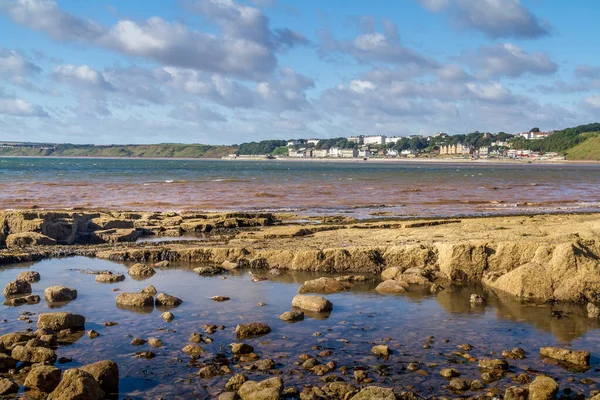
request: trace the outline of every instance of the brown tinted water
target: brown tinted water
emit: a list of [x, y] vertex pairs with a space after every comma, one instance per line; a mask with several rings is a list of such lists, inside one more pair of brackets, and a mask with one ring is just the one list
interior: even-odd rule
[[476, 164], [465, 163], [445, 164], [360, 161], [352, 162], [303, 162], [199, 160], [103, 159], [0, 158], [0, 208], [26, 208], [34, 206], [43, 208], [94, 207], [133, 210], [258, 210], [291, 211], [303, 215], [342, 213], [361, 218], [384, 212], [389, 216], [412, 217], [591, 211], [598, 211], [600, 204], [600, 165]]
[[[414, 390], [421, 396], [470, 396], [491, 393], [502, 394], [507, 386], [517, 385], [512, 378], [523, 373], [532, 378], [542, 372], [556, 378], [564, 394], [583, 393], [587, 398], [592, 391], [600, 389], [600, 379], [597, 372], [600, 339], [598, 322], [586, 318], [584, 309], [574, 306], [529, 305], [474, 287], [447, 289], [434, 296], [422, 290], [396, 296], [382, 296], [373, 291], [376, 281], [358, 284], [350, 291], [325, 296], [335, 305], [331, 314], [291, 324], [279, 320], [276, 316], [291, 309], [291, 300], [304, 280], [318, 277], [311, 273], [289, 272], [277, 277], [262, 271], [254, 272], [270, 279], [254, 283], [246, 270], [219, 277], [201, 277], [191, 269], [197, 265], [177, 265], [159, 271], [151, 278], [140, 280], [127, 279], [115, 284], [97, 284], [94, 275], [80, 273], [77, 269], [108, 270], [125, 273], [126, 265], [102, 260], [78, 257], [44, 261], [34, 264], [9, 266], [0, 269], [0, 288], [26, 268], [40, 271], [43, 280], [33, 285], [33, 292], [42, 296], [45, 287], [61, 284], [78, 289], [79, 297], [59, 309], [86, 316], [86, 330], [93, 329], [101, 334], [96, 340], [83, 336], [73, 344], [59, 347], [57, 357], [72, 357], [72, 363], [58, 365], [62, 370], [105, 359], [112, 359], [120, 365], [120, 398], [143, 399], [217, 398], [231, 374], [204, 380], [197, 376], [198, 369], [221, 353], [231, 360], [230, 343], [236, 342], [235, 327], [239, 323], [264, 322], [271, 326], [272, 332], [262, 337], [242, 340], [252, 345], [261, 359], [272, 358], [276, 363], [274, 373], [280, 373], [286, 386], [302, 390], [304, 385], [324, 385], [320, 378], [296, 365], [301, 354], [316, 356], [319, 351], [329, 349], [334, 353], [319, 360], [323, 363], [335, 361], [338, 367], [328, 374], [353, 383], [353, 370], [365, 368], [374, 384], [393, 388], [397, 391]], [[498, 358], [503, 350], [521, 346], [528, 353], [524, 360], [509, 360], [510, 370], [496, 381], [484, 383], [485, 389], [477, 391], [452, 392], [439, 374], [441, 368], [454, 367], [461, 371], [462, 377], [471, 380], [482, 378], [477, 365], [454, 353], [463, 342], [474, 346], [468, 353], [475, 358]], [[149, 285], [183, 299], [185, 303], [172, 310], [176, 320], [169, 324], [160, 318], [161, 310], [153, 309], [137, 312], [116, 308], [114, 287], [124, 291], [138, 291]], [[42, 300], [41, 304], [16, 307], [1, 306], [0, 334], [35, 328], [36, 314], [53, 310]], [[539, 348], [548, 344], [592, 352], [592, 368], [585, 372], [540, 359]], [[181, 351], [194, 331], [214, 339], [212, 344], [201, 344], [206, 353], [195, 361]], [[138, 347], [130, 345], [132, 337], [158, 337], [166, 345], [161, 349], [151, 349], [148, 344]], [[394, 353], [386, 360], [377, 358], [369, 353], [374, 344], [388, 344]], [[270, 377], [272, 372], [249, 371], [231, 362], [234, 373], [245, 372], [250, 379], [260, 380]], [[470, 306], [470, 293], [480, 293], [488, 299], [487, 306]], [[208, 336], [201, 327], [205, 324], [222, 325], [226, 328]], [[151, 360], [133, 357], [137, 351], [153, 350], [157, 356]], [[23, 313], [33, 313], [33, 323], [17, 320]], [[220, 303], [210, 300], [215, 295], [229, 296], [232, 300]], [[434, 336], [429, 349], [422, 347], [430, 336]], [[408, 371], [409, 363], [418, 363], [417, 371]], [[117, 321], [118, 326], [104, 327], [105, 321]]]

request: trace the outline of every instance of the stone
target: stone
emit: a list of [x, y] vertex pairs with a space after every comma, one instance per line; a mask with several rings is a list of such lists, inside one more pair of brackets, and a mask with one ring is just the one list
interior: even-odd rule
[[85, 324], [85, 317], [81, 315], [65, 312], [59, 312], [55, 313], [48, 313], [40, 314], [38, 317], [37, 328], [48, 328], [53, 330], [58, 331], [66, 329], [73, 329], [84, 328]]
[[101, 283], [113, 283], [120, 282], [125, 280], [125, 276], [122, 274], [97, 274], [95, 278], [96, 282]]
[[90, 339], [94, 339], [100, 336], [100, 335], [97, 331], [93, 330], [91, 330], [87, 332], [88, 336]]
[[445, 378], [448, 379], [458, 377], [460, 376], [460, 372], [457, 369], [453, 368], [445, 368], [440, 371], [440, 375]]
[[505, 360], [497, 359], [482, 359], [481, 361], [480, 359], [478, 366], [480, 369], [497, 370], [507, 370], [508, 368], [508, 364]]
[[529, 391], [528, 388], [520, 387], [516, 386], [512, 386], [507, 388], [504, 395], [504, 400], [528, 400], [529, 395]]
[[588, 303], [587, 306], [588, 318], [596, 319], [600, 318], [600, 307], [599, 307], [592, 303]]
[[170, 262], [166, 260], [162, 261], [161, 261], [154, 264], [154, 268], [166, 268], [170, 266]]
[[393, 389], [385, 388], [374, 386], [369, 386], [364, 388], [357, 394], [350, 398], [353, 400], [395, 400], [396, 396], [393, 391]]
[[470, 299], [470, 303], [474, 305], [483, 305], [486, 303], [485, 298], [477, 294], [471, 294]]
[[223, 267], [217, 266], [205, 266], [203, 267], [199, 267], [194, 269], [194, 271], [200, 275], [204, 275], [208, 276], [213, 275], [217, 275], [221, 274], [226, 271]]
[[98, 230], [93, 232], [94, 239], [99, 242], [113, 243], [130, 242], [135, 242], [143, 233], [143, 229], [133, 228], [125, 228], [121, 229], [114, 229]]
[[35, 271], [26, 271], [19, 273], [16, 278], [17, 281], [23, 281], [31, 283], [39, 282], [41, 278], [39, 272]]
[[164, 312], [161, 314], [161, 318], [166, 322], [172, 322], [174, 319], [174, 315], [170, 312], [166, 311], [168, 312]]
[[6, 305], [13, 306], [17, 306], [25, 304], [36, 304], [40, 302], [40, 296], [36, 295], [24, 295], [26, 296], [12, 297], [8, 298], [4, 303]]
[[154, 275], [156, 272], [153, 268], [145, 264], [137, 263], [130, 267], [128, 271], [129, 275], [133, 277], [144, 278], [150, 277]]
[[286, 322], [296, 322], [304, 320], [304, 312], [298, 311], [287, 311], [280, 315], [279, 318], [280, 319]]
[[219, 395], [218, 400], [238, 400], [239, 398], [240, 397], [236, 394], [238, 393], [230, 392], [224, 392]]
[[220, 370], [216, 368], [213, 364], [200, 368], [197, 374], [199, 376], [205, 379], [209, 379], [214, 377], [220, 375]]
[[140, 293], [123, 292], [117, 295], [116, 300], [116, 304], [121, 306], [132, 307], [153, 307], [154, 303], [154, 299], [151, 295]]
[[242, 400], [279, 400], [284, 388], [283, 380], [278, 376], [258, 382], [254, 381], [247, 381], [243, 383], [238, 391], [238, 394]]
[[402, 274], [403, 270], [399, 267], [391, 267], [382, 271], [381, 275], [381, 279], [384, 281], [391, 280], [395, 280], [398, 276]]
[[138, 346], [144, 345], [144, 344], [148, 341], [144, 339], [139, 337], [134, 337], [130, 343], [131, 345]]
[[373, 355], [377, 356], [378, 357], [386, 357], [390, 355], [391, 353], [389, 346], [385, 345], [375, 345], [377, 346], [373, 346], [371, 351]]
[[155, 348], [159, 348], [163, 346], [163, 342], [160, 339], [151, 337], [153, 338], [151, 338], [148, 339], [148, 343], [151, 347]]
[[535, 378], [535, 379], [529, 386], [529, 400], [553, 400], [555, 399], [559, 389], [559, 386], [555, 380], [549, 377], [540, 375]]
[[33, 389], [48, 393], [53, 392], [60, 382], [62, 373], [60, 369], [52, 366], [38, 366], [30, 370], [25, 380], [24, 386], [29, 389]]
[[0, 354], [0, 373], [3, 373], [15, 368], [17, 364], [17, 360], [14, 359], [8, 355], [1, 353]]
[[103, 391], [107, 394], [115, 394], [119, 392], [119, 369], [117, 363], [110, 360], [104, 360], [81, 367], [79, 369], [89, 373], [98, 383]]
[[242, 385], [244, 383], [248, 380], [245, 374], [234, 374], [229, 380], [226, 384], [225, 389], [231, 391], [238, 391]]
[[341, 282], [333, 278], [326, 277], [322, 277], [317, 279], [305, 281], [304, 284], [299, 287], [298, 293], [336, 293], [345, 290], [346, 288]]
[[378, 285], [375, 289], [378, 293], [383, 294], [401, 294], [406, 292], [406, 288], [407, 284], [394, 280], [386, 280]]
[[23, 232], [19, 233], [11, 234], [6, 237], [6, 246], [10, 249], [27, 247], [34, 246], [38, 246], [55, 245], [56, 241], [53, 239], [40, 233], [34, 232]]
[[245, 338], [265, 335], [271, 332], [271, 328], [267, 325], [263, 323], [253, 322], [253, 323], [237, 325], [236, 329], [236, 333], [237, 337], [241, 339]]
[[69, 369], [64, 372], [62, 380], [53, 392], [49, 395], [48, 400], [101, 400], [104, 398], [105, 394], [98, 383], [91, 374], [81, 369]]
[[183, 301], [180, 299], [174, 296], [167, 294], [163, 293], [159, 293], [161, 294], [158, 294], [155, 300], [155, 305], [158, 307], [176, 307], [180, 305]]
[[230, 300], [230, 297], [224, 296], [212, 296], [211, 299], [216, 302], [222, 302]]
[[19, 389], [19, 385], [12, 381], [8, 379], [4, 378], [0, 378], [0, 396], [3, 396], [17, 393]]
[[449, 383], [449, 388], [454, 389], [452, 390], [462, 391], [466, 390], [470, 388], [470, 382], [467, 380], [460, 378], [452, 378]]
[[157, 289], [152, 285], [149, 286], [141, 290], [141, 293], [146, 294], [153, 296], [155, 296], [157, 293]]
[[11, 357], [16, 360], [21, 362], [28, 363], [54, 363], [56, 360], [56, 353], [51, 349], [43, 347], [31, 347], [23, 346], [17, 345], [19, 346], [14, 347], [11, 353]]
[[193, 356], [197, 356], [204, 353], [204, 349], [200, 346], [195, 344], [188, 344], [181, 350], [185, 353]]
[[35, 337], [35, 335], [30, 333], [20, 332], [13, 332], [0, 336], [0, 351], [6, 351], [10, 352], [16, 345], [20, 344], [24, 344], [31, 339]]
[[292, 306], [308, 311], [316, 312], [317, 313], [328, 312], [332, 310], [333, 306], [331, 302], [323, 297], [319, 296], [303, 295], [299, 294], [294, 297], [292, 301]]
[[233, 343], [230, 345], [232, 352], [232, 354], [235, 355], [249, 354], [253, 352], [254, 351], [254, 347], [248, 344], [244, 343]]
[[19, 296], [29, 294], [32, 292], [31, 284], [26, 281], [14, 280], [16, 281], [9, 282], [5, 287], [3, 293], [4, 297], [9, 298], [15, 296]]
[[268, 371], [275, 368], [275, 362], [271, 359], [262, 359], [264, 360], [259, 360], [254, 363], [254, 366], [257, 370], [262, 371]]
[[52, 286], [45, 289], [44, 293], [46, 301], [50, 303], [57, 302], [65, 302], [75, 300], [77, 297], [77, 290], [75, 289], [60, 285]]
[[586, 351], [577, 351], [559, 348], [557, 347], [541, 347], [540, 350], [540, 354], [543, 356], [566, 362], [573, 364], [582, 366], [589, 367], [590, 363], [590, 353]]

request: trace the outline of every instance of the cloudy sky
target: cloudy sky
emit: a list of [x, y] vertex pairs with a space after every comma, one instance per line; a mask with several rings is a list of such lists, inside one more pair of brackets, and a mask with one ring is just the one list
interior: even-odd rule
[[438, 132], [464, 133], [476, 130], [516, 132], [538, 126], [546, 131], [600, 120], [600, 57], [597, 40], [597, 20], [600, 4], [597, 0], [560, 1], [548, 0], [298, 0], [165, 0], [161, 1], [25, 0], [0, 0], [0, 140], [88, 143], [148, 143], [169, 142], [227, 144], [274, 138], [329, 137], [379, 133], [397, 135]]

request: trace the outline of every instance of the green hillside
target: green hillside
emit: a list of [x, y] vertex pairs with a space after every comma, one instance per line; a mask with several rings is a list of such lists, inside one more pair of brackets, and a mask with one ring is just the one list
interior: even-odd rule
[[592, 133], [588, 133], [581, 135], [586, 139], [570, 149], [566, 150], [566, 155], [567, 159], [572, 160], [579, 160], [600, 161], [600, 132], [596, 132]]

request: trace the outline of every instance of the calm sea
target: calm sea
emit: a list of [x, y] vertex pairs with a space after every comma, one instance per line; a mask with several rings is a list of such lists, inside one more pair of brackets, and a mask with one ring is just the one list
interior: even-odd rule
[[419, 216], [448, 216], [551, 212], [600, 211], [600, 165], [474, 164], [376, 163], [372, 161], [350, 163], [330, 162], [241, 161], [213, 160], [82, 159], [25, 158], [0, 158], [0, 209], [37, 207], [44, 208], [91, 207], [133, 210], [269, 210], [294, 212], [303, 215], [342, 213], [361, 218], [382, 214], [406, 217]]

